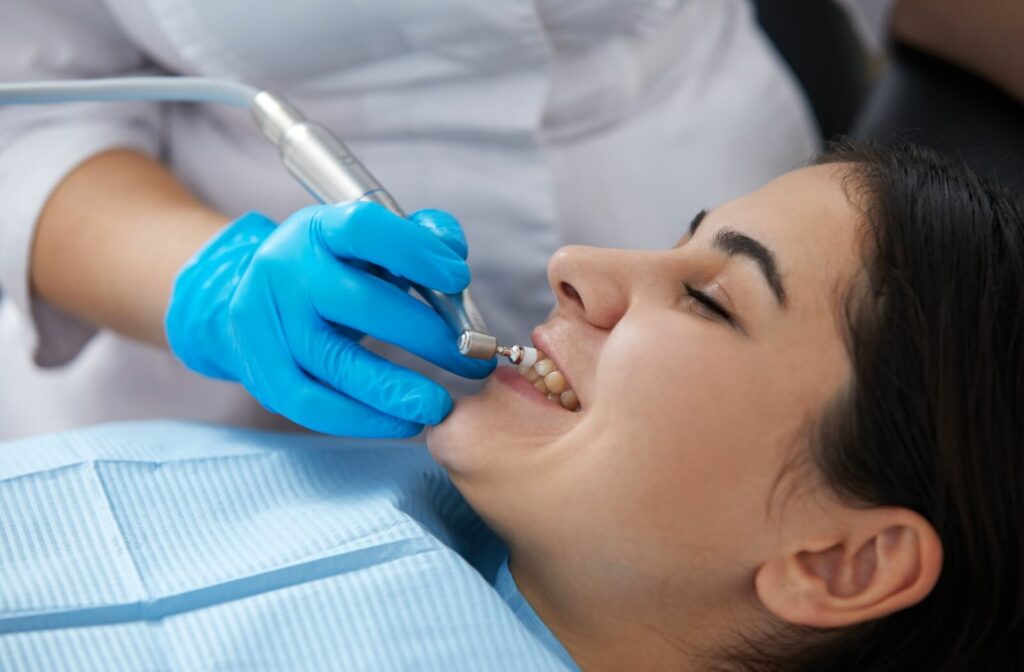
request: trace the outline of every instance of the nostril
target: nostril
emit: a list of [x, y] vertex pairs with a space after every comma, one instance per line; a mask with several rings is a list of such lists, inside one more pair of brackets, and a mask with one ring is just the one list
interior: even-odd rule
[[560, 289], [565, 295], [565, 296], [579, 304], [581, 308], [584, 308], [584, 303], [578, 291], [569, 283], [564, 281], [560, 283]]

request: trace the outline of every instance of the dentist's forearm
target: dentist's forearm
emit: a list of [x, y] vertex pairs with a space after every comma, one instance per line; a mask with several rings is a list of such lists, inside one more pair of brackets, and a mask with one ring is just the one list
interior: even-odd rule
[[165, 344], [163, 320], [174, 278], [182, 264], [220, 228], [229, 222], [227, 217], [203, 205], [161, 163], [131, 150], [114, 150], [95, 156], [78, 167], [58, 186], [47, 203], [38, 221], [31, 257], [31, 284], [35, 295], [93, 325], [154, 344]]
[[1012, 0], [897, 0], [893, 13], [891, 27], [893, 35], [907, 43], [959, 65], [982, 76], [1024, 102], [1024, 58], [1020, 49], [1024, 41], [1024, 1]]

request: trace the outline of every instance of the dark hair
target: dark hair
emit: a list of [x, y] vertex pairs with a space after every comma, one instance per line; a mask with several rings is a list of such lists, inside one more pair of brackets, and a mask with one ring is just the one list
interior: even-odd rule
[[799, 637], [766, 638], [732, 659], [733, 667], [749, 670], [840, 672], [991, 670], [1024, 669], [1024, 205], [1018, 197], [973, 173], [961, 163], [915, 146], [889, 148], [846, 141], [830, 147], [818, 164], [849, 163], [847, 193], [865, 211], [865, 268], [845, 302], [852, 377], [812, 432], [809, 459], [826, 485], [854, 504], [907, 507], [930, 521], [943, 543], [943, 567], [936, 586], [920, 604], [875, 621], [828, 633], [801, 628]]

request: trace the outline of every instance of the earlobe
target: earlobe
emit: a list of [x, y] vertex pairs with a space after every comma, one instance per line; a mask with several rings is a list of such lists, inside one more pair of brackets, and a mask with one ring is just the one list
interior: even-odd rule
[[786, 552], [764, 563], [757, 572], [755, 579], [757, 595], [764, 606], [778, 617], [790, 623], [822, 628], [843, 627], [879, 618], [913, 605], [926, 597], [938, 580], [942, 559], [941, 543], [931, 524], [911, 510], [896, 508], [878, 508], [866, 510], [848, 510], [845, 522], [828, 538], [802, 541]]

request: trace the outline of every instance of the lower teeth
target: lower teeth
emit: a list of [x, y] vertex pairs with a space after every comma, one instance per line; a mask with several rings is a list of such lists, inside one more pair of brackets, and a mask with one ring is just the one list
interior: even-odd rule
[[571, 411], [579, 411], [579, 401], [574, 391], [568, 388], [566, 380], [561, 372], [557, 371], [553, 362], [542, 352], [538, 351], [538, 361], [531, 367], [518, 367], [518, 372], [534, 385], [538, 391], [545, 395], [552, 401]]

